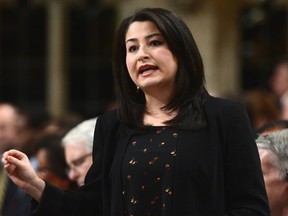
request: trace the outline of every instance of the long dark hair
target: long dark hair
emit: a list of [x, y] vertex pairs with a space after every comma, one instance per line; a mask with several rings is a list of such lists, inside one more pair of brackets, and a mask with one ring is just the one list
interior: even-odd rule
[[205, 80], [203, 62], [195, 41], [189, 29], [182, 19], [172, 12], [168, 10], [160, 8], [144, 8], [135, 12], [135, 14], [123, 20], [118, 30], [115, 43], [114, 52], [114, 76], [116, 88], [116, 94], [118, 98], [120, 106], [119, 113], [119, 120], [130, 129], [139, 130], [146, 128], [143, 122], [143, 117], [145, 110], [145, 97], [142, 91], [137, 91], [136, 87], [129, 75], [126, 64], [126, 56], [125, 37], [130, 24], [136, 21], [150, 21], [155, 24], [165, 39], [171, 52], [176, 56], [178, 63], [178, 69], [175, 86], [175, 93], [169, 103], [161, 108], [170, 111], [179, 110], [178, 114], [172, 119], [165, 122], [168, 125], [173, 125], [182, 129], [197, 130], [206, 127], [207, 124], [203, 110], [204, 97], [208, 94], [205, 88]]
[[65, 157], [64, 149], [61, 145], [61, 142], [62, 136], [57, 134], [45, 134], [36, 140], [35, 147], [35, 151], [37, 152], [41, 150], [45, 150], [47, 154], [47, 163], [48, 161], [50, 171], [52, 172], [59, 177], [63, 179], [67, 179], [68, 181], [68, 176], [66, 173], [68, 166], [66, 162]]

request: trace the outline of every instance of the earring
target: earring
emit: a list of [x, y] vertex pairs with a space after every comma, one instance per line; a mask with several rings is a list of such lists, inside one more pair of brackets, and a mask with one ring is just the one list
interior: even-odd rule
[[138, 93], [140, 88], [139, 86], [136, 86], [137, 90]]

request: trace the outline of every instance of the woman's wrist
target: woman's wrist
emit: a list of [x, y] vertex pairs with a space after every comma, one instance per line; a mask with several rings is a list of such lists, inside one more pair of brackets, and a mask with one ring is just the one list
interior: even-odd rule
[[40, 202], [41, 199], [45, 188], [45, 181], [38, 177], [34, 180], [36, 181], [31, 182], [28, 187], [25, 191], [38, 202]]

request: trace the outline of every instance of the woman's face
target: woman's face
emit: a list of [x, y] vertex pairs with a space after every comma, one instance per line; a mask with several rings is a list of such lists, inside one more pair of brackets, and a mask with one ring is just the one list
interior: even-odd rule
[[170, 92], [174, 90], [176, 73], [177, 73], [177, 59], [170, 50], [163, 36], [154, 23], [148, 21], [138, 22], [138, 21], [132, 23], [129, 27], [125, 38], [126, 48], [126, 62], [129, 74], [135, 85], [139, 87], [145, 92], [156, 92], [161, 90], [162, 93], [166, 92]]
[[54, 173], [50, 166], [48, 159], [48, 153], [46, 149], [40, 149], [36, 154], [37, 159], [38, 163], [38, 166], [36, 170], [37, 175], [42, 179], [56, 186], [64, 189], [68, 187], [68, 183], [67, 179], [64, 179]]

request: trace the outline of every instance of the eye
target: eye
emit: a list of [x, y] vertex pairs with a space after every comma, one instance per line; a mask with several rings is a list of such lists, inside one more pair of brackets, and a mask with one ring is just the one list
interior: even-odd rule
[[162, 42], [157, 40], [154, 40], [150, 42], [150, 46], [158, 46], [162, 44]]
[[131, 45], [133, 46], [128, 47], [128, 51], [130, 52], [134, 52], [139, 48], [135, 45]]
[[73, 160], [73, 165], [77, 167], [84, 163], [84, 162], [86, 158], [83, 157], [78, 159], [74, 161]]

